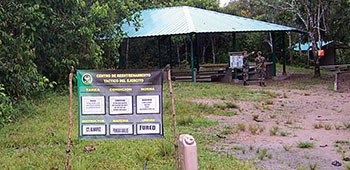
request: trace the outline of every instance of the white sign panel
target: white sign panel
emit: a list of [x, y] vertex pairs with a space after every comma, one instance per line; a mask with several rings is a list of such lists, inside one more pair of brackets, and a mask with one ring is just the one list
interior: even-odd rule
[[124, 134], [128, 135], [133, 134], [133, 124], [111, 124], [110, 127], [110, 134], [113, 135], [126, 135]]
[[132, 114], [132, 96], [110, 96], [110, 113], [111, 115], [116, 114]]
[[82, 125], [82, 135], [106, 135], [106, 126], [104, 125]]
[[233, 68], [242, 68], [243, 66], [243, 56], [241, 55], [231, 55], [230, 58], [230, 67]]
[[160, 134], [160, 124], [156, 123], [146, 123], [148, 124], [144, 123], [146, 124], [137, 124], [137, 134]]
[[82, 114], [105, 114], [105, 97], [103, 96], [82, 96]]
[[159, 95], [150, 95], [148, 96], [137, 96], [137, 113], [159, 113]]

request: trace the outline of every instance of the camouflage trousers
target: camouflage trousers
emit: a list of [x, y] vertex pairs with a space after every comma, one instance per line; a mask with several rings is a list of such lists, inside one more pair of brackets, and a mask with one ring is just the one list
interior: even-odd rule
[[242, 72], [243, 80], [243, 81], [247, 81], [249, 78], [249, 69], [245, 68], [243, 68], [243, 74]]
[[265, 79], [266, 75], [266, 71], [263, 69], [257, 69], [258, 78], [259, 82], [262, 82], [263, 83]]

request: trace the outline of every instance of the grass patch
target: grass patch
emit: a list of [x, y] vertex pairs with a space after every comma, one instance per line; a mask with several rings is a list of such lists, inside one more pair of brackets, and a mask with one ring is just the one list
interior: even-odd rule
[[[312, 74], [314, 73], [314, 69], [312, 68], [308, 68], [288, 65], [288, 67], [287, 65], [289, 71], [295, 73], [308, 73]], [[278, 72], [282, 72], [283, 68], [283, 65], [278, 63], [276, 63], [276, 71]], [[322, 75], [327, 74], [331, 74], [335, 72], [333, 71], [321, 70], [321, 73]]]
[[258, 114], [254, 114], [252, 115], [253, 119], [253, 120], [257, 120], [258, 119], [260, 115]]
[[269, 132], [270, 132], [270, 136], [272, 136], [276, 135], [279, 130], [279, 127], [277, 126], [275, 126], [271, 128]]
[[[331, 82], [329, 81], [322, 80], [317, 78], [310, 78], [312, 79], [300, 80], [296, 80], [291, 84], [287, 87], [291, 89], [306, 90], [311, 89], [313, 86], [323, 84], [328, 84], [326, 85], [331, 86]], [[304, 94], [305, 96], [309, 96], [311, 94]]]
[[283, 149], [286, 151], [290, 151], [290, 150], [293, 146], [294, 145], [287, 146], [289, 145], [283, 145]]
[[238, 123], [237, 125], [237, 129], [240, 131], [245, 131], [246, 129], [246, 128], [245, 124], [241, 123]]
[[[67, 119], [68, 99], [67, 95], [64, 96], [54, 93], [44, 99], [38, 102], [34, 113], [29, 116], [22, 116], [13, 123], [7, 125], [0, 129], [0, 166], [4, 169], [48, 169], [53, 168], [64, 169], [64, 164], [68, 126], [69, 123]], [[74, 123], [72, 138], [73, 145], [71, 149], [70, 162], [72, 169], [112, 169], [131, 170], [142, 169], [145, 160], [148, 160], [147, 169], [162, 169], [167, 170], [176, 169], [173, 157], [174, 155], [171, 107], [169, 97], [167, 84], [164, 84], [163, 110], [164, 126], [164, 138], [160, 139], [118, 140], [78, 140], [78, 128], [76, 123]], [[207, 127], [217, 127], [218, 121], [209, 120], [204, 116], [212, 111], [216, 112], [221, 109], [188, 102], [195, 98], [210, 98], [219, 99], [224, 98], [228, 100], [245, 100], [256, 101], [264, 100], [274, 97], [269, 94], [258, 91], [253, 91], [247, 88], [239, 86], [225, 84], [205, 83], [184, 83], [174, 82], [174, 93], [176, 96], [176, 106], [178, 129], [178, 134], [192, 134], [196, 140], [198, 148], [198, 155], [199, 169], [256, 169], [253, 163], [239, 160], [234, 156], [215, 152], [211, 149], [211, 145], [219, 140], [215, 135], [215, 132], [209, 133]], [[73, 100], [73, 123], [78, 121], [77, 109], [78, 111], [77, 95]], [[83, 151], [85, 146], [93, 146], [95, 150], [88, 152]]]
[[346, 129], [350, 129], [350, 122], [343, 122], [343, 124]]
[[290, 118], [288, 118], [286, 122], [286, 124], [292, 124], [293, 122], [294, 121]]
[[220, 110], [231, 109], [240, 109], [240, 108], [237, 104], [233, 103], [225, 103], [223, 104], [214, 104], [214, 107], [217, 108], [222, 109]]
[[326, 129], [324, 130], [331, 130], [332, 128], [332, 127], [330, 124], [326, 124], [324, 128]]
[[348, 170], [350, 170], [350, 163], [346, 163], [345, 165], [345, 169]]
[[288, 134], [288, 133], [283, 131], [280, 131], [280, 135], [284, 137], [289, 135]]
[[317, 163], [312, 164], [311, 162], [309, 165], [310, 170], [317, 170], [318, 165], [317, 164]]
[[234, 128], [228, 125], [226, 125], [222, 131], [221, 130], [220, 134], [225, 135], [233, 134], [234, 132]]
[[317, 123], [313, 125], [315, 129], [320, 129], [324, 127], [322, 123]]
[[[268, 149], [266, 148], [263, 149], [263, 150], [259, 152], [258, 157], [261, 161], [262, 160], [266, 157], [264, 156], [267, 156]], [[271, 154], [271, 156], [272, 156], [272, 155]]]
[[266, 103], [268, 105], [273, 105], [275, 103], [271, 100], [267, 100]]
[[313, 148], [314, 144], [313, 146], [313, 143], [309, 142], [299, 142], [298, 145], [299, 148]]
[[249, 124], [249, 130], [251, 133], [251, 134], [255, 135], [259, 133], [262, 133], [265, 129], [265, 127], [257, 124]]
[[276, 118], [276, 114], [271, 114], [268, 116], [272, 119]]
[[343, 127], [341, 125], [335, 124], [334, 123], [334, 128], [337, 130], [339, 130]]

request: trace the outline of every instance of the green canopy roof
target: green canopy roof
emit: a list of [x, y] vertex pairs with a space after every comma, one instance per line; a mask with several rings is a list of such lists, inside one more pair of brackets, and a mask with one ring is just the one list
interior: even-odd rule
[[145, 37], [169, 35], [174, 35], [196, 33], [214, 33], [237, 32], [259, 32], [282, 31], [299, 31], [295, 28], [289, 27], [256, 20], [223, 13], [197, 8], [186, 6], [180, 6], [176, 7], [170, 7], [142, 10], [140, 14], [141, 22], [141, 28], [136, 28], [133, 23], [124, 23], [122, 26], [122, 30], [127, 33], [127, 37], [133, 38], [138, 37]]

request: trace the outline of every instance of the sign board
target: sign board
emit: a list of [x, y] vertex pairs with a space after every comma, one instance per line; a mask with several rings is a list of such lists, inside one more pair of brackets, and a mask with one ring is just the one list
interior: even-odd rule
[[156, 138], [163, 137], [164, 133], [163, 126], [162, 92], [163, 88], [163, 72], [160, 70], [112, 70], [108, 71], [90, 70], [77, 70], [79, 116], [79, 139], [127, 139], [150, 138]]
[[243, 66], [243, 57], [242, 52], [229, 52], [230, 60], [230, 68], [242, 68]]
[[324, 56], [325, 55], [324, 50], [318, 50], [318, 56]]

